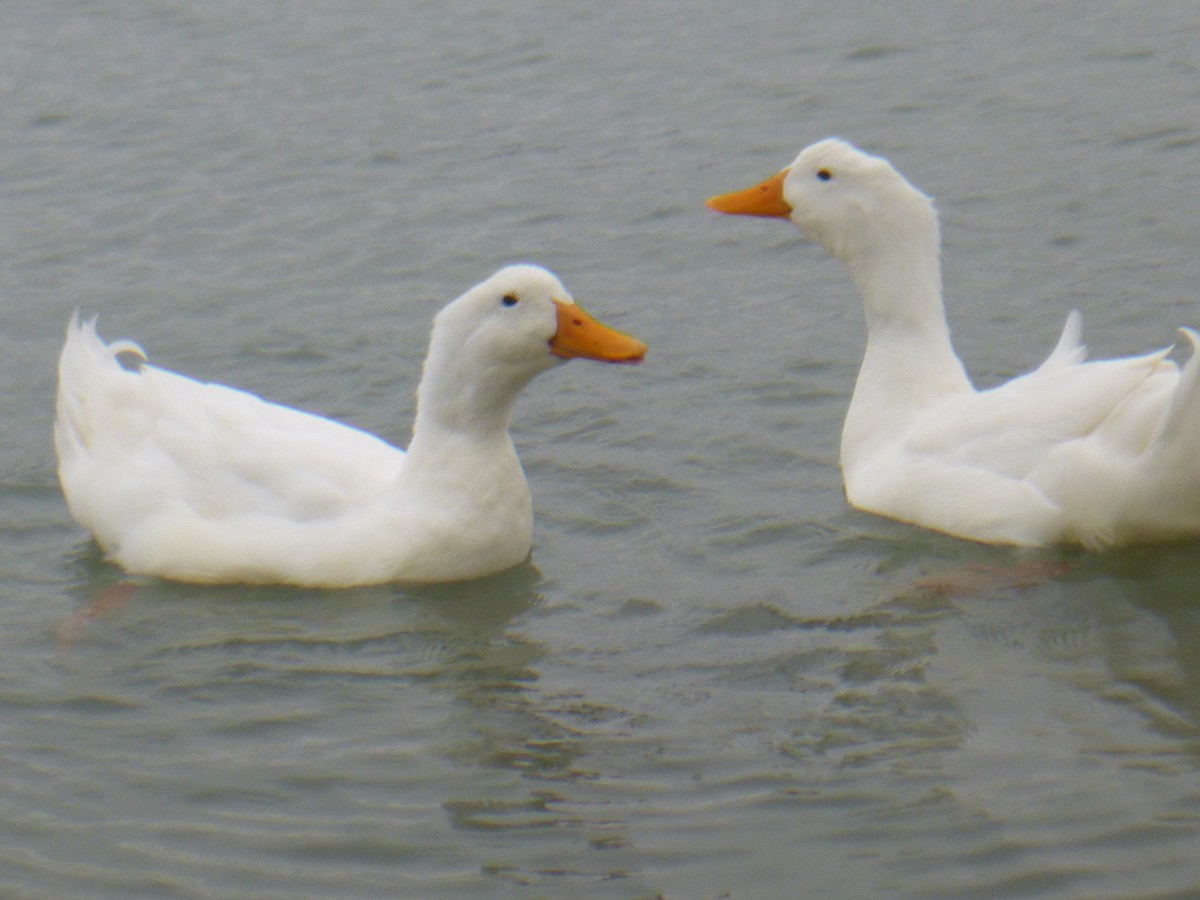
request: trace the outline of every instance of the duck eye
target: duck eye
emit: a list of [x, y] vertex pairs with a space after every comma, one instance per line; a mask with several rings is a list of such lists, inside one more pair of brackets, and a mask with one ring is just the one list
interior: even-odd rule
[[820, 180], [826, 182], [832, 180], [833, 176], [832, 172], [826, 168], [822, 168], [816, 172], [816, 177]]
[[501, 301], [504, 306], [509, 307], [515, 306], [518, 302], [518, 297], [513, 294], [505, 294]]

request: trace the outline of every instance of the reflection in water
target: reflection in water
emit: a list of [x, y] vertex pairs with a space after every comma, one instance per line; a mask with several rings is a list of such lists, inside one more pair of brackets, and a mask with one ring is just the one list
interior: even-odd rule
[[[1097, 597], [1126, 601], [1109, 616], [1103, 639], [1104, 653], [1113, 680], [1127, 688], [1127, 699], [1139, 703], [1150, 724], [1172, 737], [1186, 738], [1191, 745], [1192, 765], [1200, 766], [1200, 548], [1189, 545], [1144, 548], [1117, 555], [1092, 558], [1080, 578]], [[1113, 699], [1122, 699], [1115, 690]]]
[[[1046, 866], [1046, 851], [1110, 841], [1122, 827], [1147, 836], [1187, 810], [1155, 790], [1154, 777], [1195, 766], [1200, 624], [1190, 590], [1200, 576], [1200, 556], [1186, 547], [1100, 557], [993, 551], [953, 542], [851, 533], [840, 549], [870, 567], [858, 586], [831, 579], [826, 602], [809, 582], [793, 596], [747, 590], [706, 606], [684, 606], [656, 596], [632, 596], [597, 610], [562, 600], [547, 608], [542, 574], [531, 564], [472, 584], [327, 592], [272, 588], [209, 588], [148, 582], [124, 606], [88, 623], [86, 638], [58, 657], [58, 711], [43, 716], [38, 741], [52, 740], [58, 717], [92, 718], [90, 742], [59, 751], [71, 772], [107, 771], [105, 784], [83, 782], [99, 799], [71, 812], [78, 819], [102, 809], [139, 821], [175, 820], [178, 838], [134, 826], [123, 841], [186, 878], [190, 870], [285, 859], [298, 884], [318, 876], [318, 861], [388, 860], [455, 847], [479, 864], [461, 878], [599, 895], [614, 884], [652, 896], [664, 853], [677, 864], [758, 851], [723, 862], [722, 890], [753, 880], [762, 854], [783, 860], [798, 815], [810, 840], [826, 840], [917, 887], [945, 886], [944, 858], [1004, 859], [1003, 875], [980, 883], [995, 894], [1012, 893]], [[129, 862], [126, 852], [109, 840], [80, 850], [107, 873]], [[90, 593], [119, 574], [85, 554], [79, 583]], [[1008, 846], [1012, 824], [1044, 836], [1037, 849]], [[209, 835], [208, 849], [178, 863], [197, 828]], [[1105, 789], [1070, 793], [1087, 773], [1094, 768]], [[21, 760], [31, 746], [10, 728], [8, 745]], [[211, 838], [237, 816], [236, 838]], [[38, 790], [27, 768], [22, 791]]]
[[[149, 581], [103, 616], [91, 617], [94, 601], [120, 586], [120, 574], [87, 551], [80, 559], [80, 609], [89, 612], [86, 637], [60, 650], [42, 681], [36, 732], [20, 724], [6, 730], [7, 786], [18, 782], [25, 803], [69, 809], [73, 830], [97, 816], [133, 822], [121, 832], [99, 829], [78, 844], [79, 871], [119, 892], [134, 889], [147, 861], [162, 872], [163, 889], [209, 871], [233, 878], [244, 865], [271, 875], [271, 858], [288, 860], [281, 882], [311, 890], [333, 871], [361, 889], [371, 882], [328, 864], [369, 857], [388, 864], [444, 842], [447, 828], [523, 827], [546, 818], [550, 795], [535, 786], [514, 786], [512, 776], [545, 779], [566, 771], [577, 754], [565, 734], [539, 720], [527, 700], [542, 648], [514, 633], [512, 624], [540, 604], [540, 572], [531, 564], [468, 584], [415, 588], [381, 587], [342, 591], [315, 591], [268, 587], [209, 587]], [[47, 746], [54, 746], [55, 770], [74, 773], [69, 786], [40, 774]], [[86, 742], [74, 738], [84, 717], [92, 720]], [[22, 850], [16, 845], [0, 857], [6, 865]], [[0, 705], [25, 702], [9, 690]]]
[[[537, 590], [541, 576], [531, 564], [490, 579], [481, 598], [480, 584], [439, 586], [409, 593], [429, 616], [445, 622], [455, 637], [455, 647], [421, 675], [426, 684], [455, 698], [454, 726], [438, 737], [437, 751], [463, 770], [491, 770], [501, 776], [501, 796], [480, 795], [477, 782], [465, 790], [450, 784], [444, 807], [453, 828], [482, 831], [538, 829], [564, 824], [566, 798], [549, 784], [582, 776], [573, 766], [585, 752], [578, 739], [539, 710], [538, 664], [545, 652], [542, 645], [516, 634], [508, 627], [513, 619], [542, 602]], [[494, 874], [512, 877], [500, 866]]]
[[1072, 569], [1035, 587], [972, 592], [953, 599], [954, 611], [938, 628], [937, 681], [957, 698], [966, 729], [957, 752], [934, 757], [942, 821], [960, 823], [953, 836], [942, 842], [943, 852], [968, 852], [978, 863], [960, 877], [946, 871], [933, 851], [915, 855], [900, 864], [910, 883], [955, 896], [1020, 896], [1034, 887], [1089, 883], [1085, 869], [1058, 867], [1064, 858], [1136, 869], [1145, 864], [1145, 847], [1156, 846], [1163, 883], [1175, 883], [1187, 865], [1176, 855], [1192, 837], [1169, 823], [1196, 822], [1185, 801], [1167, 776], [1194, 771], [1199, 763], [1195, 694], [1197, 646], [1195, 607], [1186, 582], [1200, 573], [1195, 548], [1158, 549], [1105, 555], [1065, 554]]
[[[446, 624], [455, 641], [453, 647], [420, 675], [426, 684], [453, 697], [457, 702], [457, 727], [447, 734], [439, 750], [460, 765], [505, 769], [536, 777], [548, 777], [567, 768], [576, 755], [562, 735], [549, 732], [530, 707], [530, 697], [539, 677], [537, 665], [545, 650], [537, 643], [515, 634], [509, 627], [513, 619], [542, 602], [537, 590], [541, 575], [529, 564], [490, 579], [469, 585], [445, 585], [408, 594], [408, 599], [415, 599], [428, 616]], [[470, 817], [464, 812], [472, 806], [469, 801], [452, 801], [447, 805], [458, 824], [466, 824]], [[498, 814], [493, 804], [485, 801], [486, 816]]]

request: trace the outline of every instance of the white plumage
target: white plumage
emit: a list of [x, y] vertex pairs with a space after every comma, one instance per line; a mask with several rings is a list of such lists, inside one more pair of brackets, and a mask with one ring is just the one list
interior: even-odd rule
[[408, 454], [367, 433], [224, 386], [207, 384], [146, 364], [127, 370], [116, 358], [122, 352], [146, 356], [132, 341], [102, 342], [92, 323], [72, 319], [60, 360], [55, 442], [61, 483], [73, 517], [91, 532], [109, 557], [130, 572], [196, 582], [258, 582], [333, 587], [392, 581], [442, 581], [472, 578], [507, 568], [527, 558], [532, 541], [532, 508], [527, 484], [507, 429], [517, 394], [533, 377], [575, 355], [623, 363], [640, 361], [646, 345], [597, 323], [580, 310], [554, 274], [535, 266], [510, 266], [466, 293], [437, 315], [418, 395], [417, 415]]
[[859, 508], [965, 538], [992, 543], [1033, 546], [1072, 542], [1093, 548], [1200, 536], [1200, 398], [1196, 332], [1182, 328], [1193, 353], [1182, 372], [1167, 356], [1171, 348], [1136, 357], [1086, 362], [1079, 314], [1072, 311], [1056, 348], [1038, 369], [988, 391], [975, 390], [951, 344], [942, 301], [938, 220], [931, 200], [907, 181], [885, 160], [865, 153], [844, 141], [829, 139], [806, 148], [787, 169], [748, 190], [711, 198], [709, 206], [724, 213], [789, 218], [808, 237], [824, 245], [847, 265], [862, 298], [868, 329], [867, 347], [843, 429], [841, 461], [847, 498]]

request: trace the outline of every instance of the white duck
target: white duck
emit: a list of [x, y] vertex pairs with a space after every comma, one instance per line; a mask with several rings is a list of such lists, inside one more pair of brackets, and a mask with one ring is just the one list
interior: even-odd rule
[[993, 389], [976, 391], [952, 347], [942, 302], [938, 219], [931, 200], [902, 177], [887, 161], [832, 138], [807, 147], [791, 165], [754, 188], [709, 199], [711, 209], [733, 214], [787, 218], [846, 264], [862, 298], [868, 329], [867, 347], [843, 429], [840, 459], [848, 501], [855, 507], [972, 540], [1029, 547], [1071, 542], [1094, 548], [1200, 536], [1200, 398], [1196, 332], [1181, 328], [1194, 353], [1181, 373], [1164, 350], [1142, 356], [1084, 363], [1079, 313], [1072, 311], [1056, 348], [1039, 368]]
[[206, 384], [143, 363], [136, 371], [124, 368], [116, 357], [124, 351], [146, 357], [137, 345], [124, 340], [105, 345], [91, 324], [72, 319], [61, 356], [55, 434], [60, 479], [71, 513], [94, 537], [109, 557], [131, 573], [207, 583], [252, 582], [337, 587], [395, 581], [429, 582], [467, 579], [502, 570], [525, 560], [531, 548], [532, 506], [526, 481], [507, 428], [517, 395], [533, 377], [575, 356], [620, 363], [641, 361], [646, 344], [600, 325], [575, 304], [559, 280], [543, 268], [521, 264], [503, 269], [444, 308], [436, 317], [417, 397], [415, 425], [407, 454], [365, 432], [228, 387]]

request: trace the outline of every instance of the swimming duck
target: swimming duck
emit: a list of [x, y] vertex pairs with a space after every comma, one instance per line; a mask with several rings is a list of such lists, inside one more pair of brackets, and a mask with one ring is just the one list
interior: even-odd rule
[[55, 438], [61, 484], [71, 512], [112, 560], [131, 573], [201, 583], [277, 583], [323, 587], [342, 587], [394, 581], [435, 582], [468, 579], [503, 570], [526, 559], [532, 544], [532, 508], [528, 485], [507, 429], [517, 395], [532, 378], [576, 356], [615, 363], [639, 363], [647, 345], [596, 322], [576, 304], [555, 275], [535, 265], [508, 266], [445, 307], [436, 317], [417, 397], [415, 423], [407, 453], [365, 432], [225, 386], [204, 383], [146, 364], [130, 370], [117, 360], [121, 353], [147, 358], [132, 341], [103, 342], [93, 324], [73, 316], [60, 359]]
[[1072, 310], [1053, 353], [1035, 370], [990, 390], [976, 391], [952, 346], [942, 300], [938, 217], [931, 199], [901, 176], [888, 161], [834, 138], [806, 147], [790, 166], [750, 189], [710, 198], [709, 207], [722, 213], [790, 219], [806, 237], [823, 245], [846, 265], [861, 296], [867, 323], [867, 346], [843, 428], [840, 454], [846, 497], [857, 508], [979, 542], [1024, 546], [1078, 544], [1092, 549], [1200, 536], [1200, 370], [1197, 332], [1181, 328], [1193, 352], [1182, 371], [1167, 356], [1172, 347], [1141, 356], [1086, 362], [1079, 313]]

